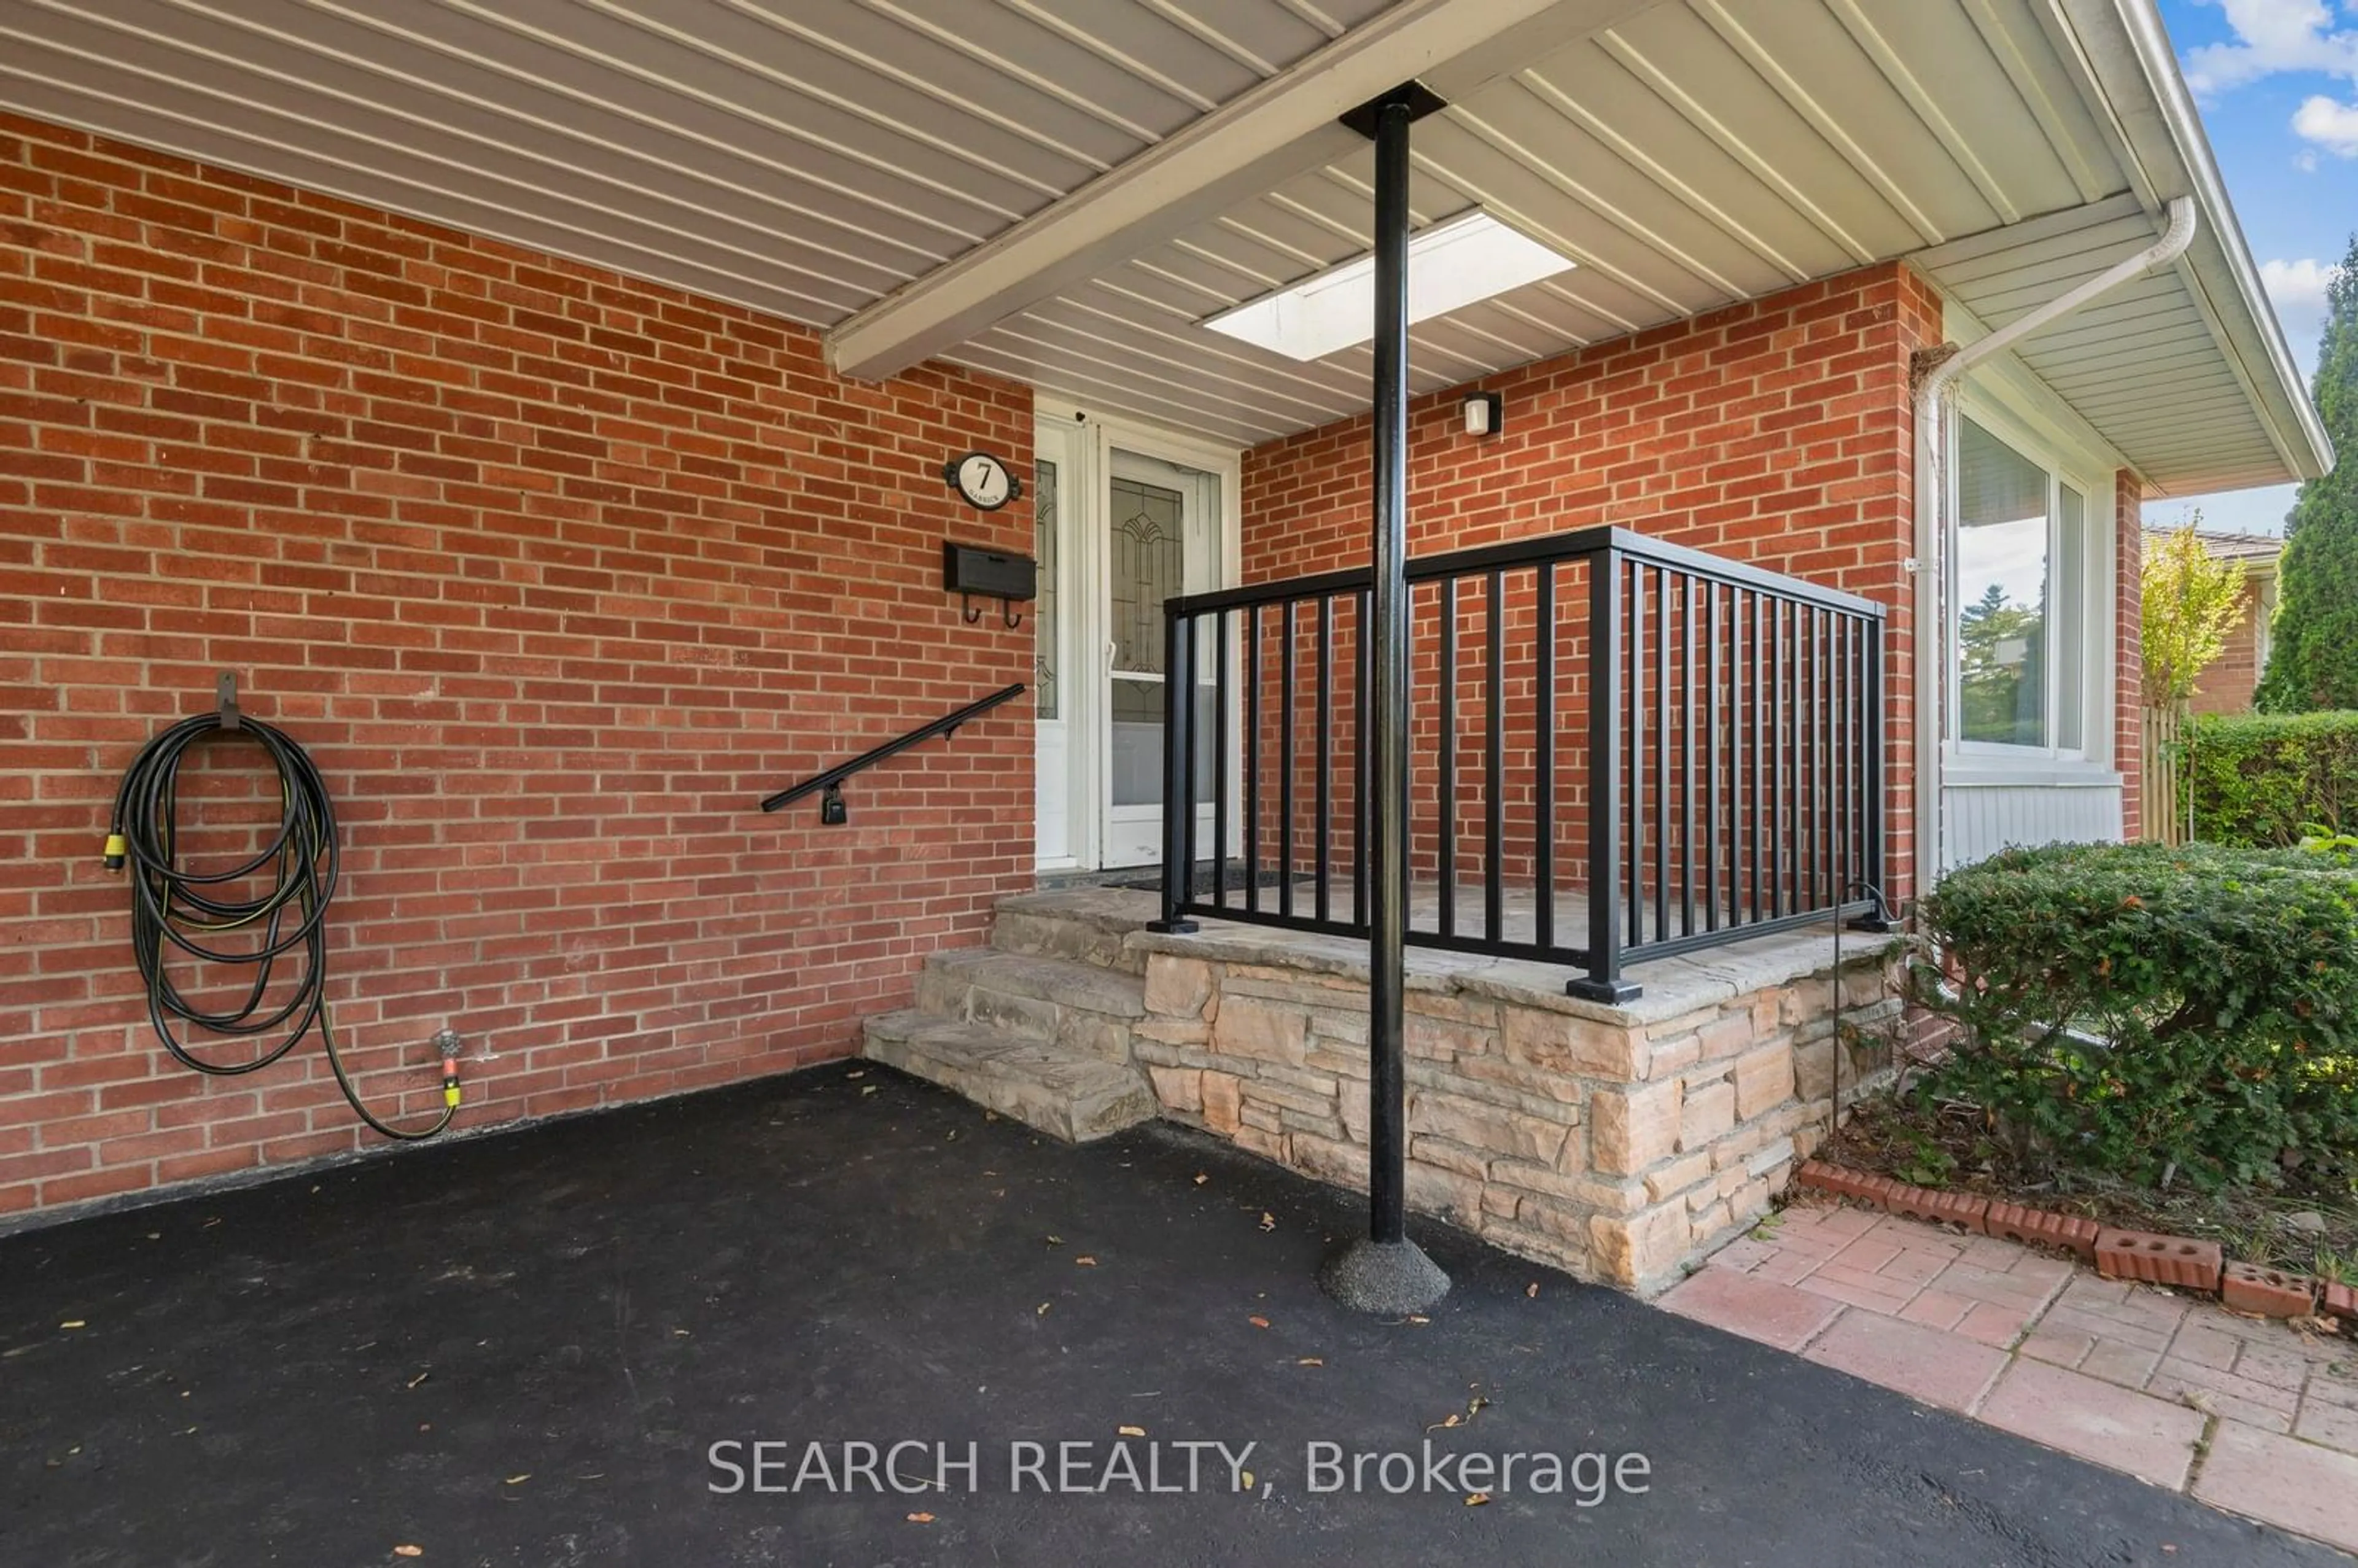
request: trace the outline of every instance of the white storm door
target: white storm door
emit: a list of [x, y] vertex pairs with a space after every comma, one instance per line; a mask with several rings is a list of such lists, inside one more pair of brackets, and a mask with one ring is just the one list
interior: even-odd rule
[[1035, 792], [1036, 859], [1043, 867], [1073, 866], [1076, 854], [1072, 807], [1074, 773], [1071, 737], [1074, 727], [1068, 676], [1075, 634], [1064, 583], [1074, 517], [1079, 511], [1071, 432], [1044, 425], [1035, 434], [1035, 466], [1031, 488], [1035, 524], [1036, 598], [1029, 609], [1033, 630], [1036, 769]]
[[[1214, 473], [1116, 449], [1110, 456], [1106, 529], [1101, 541], [1105, 729], [1100, 864], [1109, 868], [1161, 862], [1164, 780], [1164, 600], [1177, 594], [1207, 591], [1218, 586], [1222, 573], [1220, 477]], [[1205, 670], [1198, 681], [1196, 704], [1201, 730], [1197, 749], [1198, 843], [1209, 843], [1211, 781], [1221, 772], [1210, 743], [1213, 671]]]

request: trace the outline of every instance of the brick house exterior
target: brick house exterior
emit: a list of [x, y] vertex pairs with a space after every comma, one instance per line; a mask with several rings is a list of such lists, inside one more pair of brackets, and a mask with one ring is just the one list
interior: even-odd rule
[[[1032, 747], [1011, 716], [861, 780], [849, 828], [746, 814], [814, 759], [858, 750], [1027, 671], [1029, 635], [968, 625], [937, 588], [944, 533], [1021, 548], [1030, 523], [955, 509], [937, 470], [946, 445], [1030, 451], [1031, 390], [937, 365], [879, 386], [831, 377], [811, 331], [746, 309], [66, 129], [0, 118], [0, 646], [9, 699], [0, 721], [0, 1216], [352, 1150], [365, 1138], [313, 1051], [254, 1079], [208, 1080], [178, 1068], [156, 1043], [129, 958], [124, 886], [96, 858], [119, 772], [152, 731], [207, 702], [216, 668], [240, 671], [248, 709], [296, 733], [330, 776], [347, 840], [329, 994], [359, 1068], [416, 1066], [417, 1043], [449, 1020], [468, 1036], [470, 1124], [547, 1115], [776, 1072], [853, 1050], [860, 1019], [903, 1000], [927, 951], [979, 938], [997, 896], [1031, 885]], [[413, 1071], [377, 1082], [388, 1113], [431, 1103]]]
[[[2219, 658], [2201, 673], [2188, 710], [2196, 714], [2233, 714], [2251, 711], [2255, 689], [2266, 667], [2270, 625], [2277, 601], [2279, 565], [2284, 540], [2277, 535], [2206, 532], [2199, 535], [2206, 551], [2215, 558], [2241, 562], [2244, 575], [2241, 594], [2242, 616], [2229, 634]], [[2162, 535], [2150, 532], [2146, 538], [2148, 547]]]
[[[763, 1076], [858, 1050], [863, 1019], [905, 1008], [930, 956], [982, 943], [1001, 901], [1036, 886], [1047, 812], [1035, 692], [860, 777], [847, 822], [757, 814], [762, 796], [1016, 682], [1040, 683], [1039, 619], [969, 613], [943, 586], [944, 540], [1039, 550], [1033, 505], [981, 510], [945, 483], [945, 457], [980, 450], [1040, 489], [1048, 456], [1142, 429], [1140, 457], [1218, 466], [1223, 588], [1363, 566], [1370, 459], [1364, 379], [1339, 356], [1288, 362], [1207, 330], [1211, 312], [1322, 270], [1363, 242], [1357, 189], [1325, 165], [1263, 234], [1212, 221], [1288, 175], [1281, 156], [1331, 142], [1339, 104], [1286, 107], [1381, 67], [1367, 92], [1458, 61], [1466, 92], [1521, 92], [1496, 28], [1461, 40], [1382, 30], [1442, 25], [1406, 6], [1319, 33], [1288, 7], [1241, 5], [1290, 50], [1249, 66], [1194, 38], [1158, 85], [1089, 65], [1098, 117], [966, 59], [958, 92], [926, 96], [901, 59], [888, 113], [761, 87], [768, 107], [868, 116], [857, 157], [822, 135], [730, 120], [742, 148], [693, 130], [716, 113], [702, 89], [565, 92], [568, 124], [460, 133], [413, 106], [326, 94], [255, 115], [343, 115], [306, 137], [239, 139], [190, 104], [242, 102], [207, 88], [165, 112], [60, 86], [53, 100], [119, 138], [0, 109], [0, 1225], [379, 1146], [360, 1130], [314, 1045], [253, 1078], [182, 1071], [157, 1042], [131, 959], [124, 882], [102, 867], [114, 792], [127, 762], [170, 720], [210, 707], [215, 673], [309, 750], [330, 782], [343, 854], [330, 937], [330, 1004], [364, 1095], [414, 1119], [438, 1102], [423, 1044], [447, 1024], [463, 1038], [468, 1131]], [[2157, 373], [2108, 402], [2102, 431], [2046, 386], [2076, 359], [1997, 361], [1959, 385], [1960, 407], [1920, 395], [1939, 361], [2055, 290], [2060, 243], [2093, 273], [2171, 233], [2195, 201], [2131, 114], [2043, 116], [2039, 158], [1862, 178], [1851, 157], [1885, 132], [1931, 133], [1891, 95], [1827, 100], [1853, 128], [1823, 170], [1722, 145], [1682, 89], [1636, 107], [1679, 121], [1630, 134], [1657, 151], [1578, 200], [1538, 166], [1574, 135], [1468, 136], [1446, 117], [1423, 131], [1424, 222], [1493, 205], [1578, 268], [1559, 297], [1507, 291], [1419, 325], [1443, 348], [1420, 370], [1411, 412], [1411, 550], [1417, 555], [1609, 524], [1865, 597], [1887, 616], [1882, 669], [1887, 887], [1895, 902], [1920, 892], [1920, 866], [2013, 832], [2136, 836], [2138, 510], [2149, 483], [2271, 482], [2331, 460], [2216, 212], [2164, 290], [2229, 305], [2158, 329]], [[1951, 721], [1920, 677], [1949, 669], [1952, 606], [1939, 605], [1945, 510], [1963, 487], [1917, 416], [1985, 421], [2038, 475], [2061, 538], [2067, 492], [2085, 506], [2087, 579], [2058, 625], [2079, 641], [2088, 734], [2044, 749], [2071, 788], [1931, 766]], [[1563, 7], [1516, 35], [1567, 71], [1617, 67], [1594, 35], [1626, 28], [1674, 77], [1690, 6]], [[1744, 1105], [1784, 1115], [1790, 1021], [1769, 1003], [1758, 1066], [1698, 1088], [1697, 1139]], [[188, 806], [201, 844], [249, 834], [273, 806], [233, 770], [193, 769]], [[2254, 411], [2205, 449], [2202, 468], [2165, 470], [2173, 398], [2233, 395]], [[1968, 82], [1942, 134], [2012, 153], [2028, 123]], [[316, 92], [233, 38], [189, 54], [257, 95]], [[517, 93], [549, 93], [585, 65], [562, 38], [519, 42]], [[1101, 197], [1130, 213], [1030, 272], [1015, 265]], [[1238, 138], [1232, 168], [1187, 165], [1199, 119]], [[1502, 433], [1470, 435], [1458, 414], [1468, 390], [1498, 395]], [[2110, 74], [2068, 90], [2098, 103], [2151, 90]], [[1430, 362], [1497, 370], [1443, 388]], [[398, 121], [404, 157], [362, 168]], [[968, 191], [949, 165], [1002, 160]]]

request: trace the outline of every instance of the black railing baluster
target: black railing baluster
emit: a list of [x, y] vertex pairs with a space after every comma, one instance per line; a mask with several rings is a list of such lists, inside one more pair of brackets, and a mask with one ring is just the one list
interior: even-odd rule
[[1314, 917], [1323, 925], [1330, 920], [1332, 728], [1333, 724], [1332, 659], [1334, 634], [1333, 597], [1322, 594], [1317, 600], [1316, 749], [1314, 816], [1315, 883], [1314, 892]]
[[1189, 830], [1192, 827], [1192, 703], [1184, 699], [1191, 686], [1192, 616], [1173, 605], [1166, 605], [1165, 625], [1163, 754], [1163, 758], [1162, 916], [1150, 928], [1165, 933], [1194, 932], [1195, 925], [1184, 916], [1192, 898], [1192, 849]]
[[1790, 754], [1789, 745], [1793, 709], [1798, 706], [1789, 689], [1790, 672], [1786, 651], [1787, 602], [1779, 600], [1772, 602], [1769, 656], [1771, 687], [1775, 708], [1770, 723], [1776, 754], [1771, 771], [1772, 806], [1771, 860], [1769, 888], [1769, 918], [1776, 919], [1786, 914], [1786, 849], [1795, 829], [1789, 815]]
[[[1627, 631], [1628, 681], [1628, 719], [1623, 740], [1630, 756], [1626, 836], [1628, 925], [1626, 943], [1634, 947], [1644, 942], [1644, 754], [1645, 751], [1644, 660], [1645, 643], [1644, 564], [1632, 560], [1628, 569]], [[1591, 636], [1597, 636], [1593, 616]]]
[[1369, 593], [1362, 592], [1355, 600], [1352, 793], [1353, 841], [1352, 866], [1353, 926], [1368, 925], [1372, 820], [1371, 758], [1368, 751], [1370, 687], [1372, 676], [1371, 601]]
[[[1184, 719], [1178, 737], [1185, 785], [1177, 798], [1185, 803], [1180, 814], [1184, 849], [1182, 864], [1182, 885], [1192, 892], [1197, 854], [1196, 831], [1198, 814], [1198, 741], [1196, 722], [1195, 648], [1200, 622], [1192, 614], [1185, 619], [1184, 676], [1166, 673], [1166, 703], [1171, 693], [1177, 693], [1177, 708]], [[1169, 816], [1171, 796], [1166, 794], [1164, 815]], [[1166, 736], [1166, 754], [1171, 748]]]
[[1215, 611], [1212, 620], [1216, 640], [1214, 693], [1214, 746], [1212, 754], [1213, 842], [1211, 852], [1213, 903], [1225, 912], [1228, 903], [1227, 888], [1228, 823], [1227, 760], [1229, 754], [1229, 706], [1233, 670], [1230, 611]]
[[1768, 687], [1763, 638], [1763, 611], [1770, 602], [1764, 594], [1753, 593], [1751, 599], [1749, 660], [1752, 691], [1751, 718], [1751, 769], [1748, 785], [1753, 830], [1747, 843], [1750, 920], [1758, 924], [1764, 916], [1762, 903], [1762, 841], [1773, 834], [1774, 825], [1765, 793], [1766, 770], [1764, 764]]
[[1504, 572], [1495, 569], [1488, 575], [1487, 606], [1486, 713], [1485, 936], [1494, 944], [1503, 939], [1503, 877], [1500, 864], [1503, 838], [1503, 724], [1505, 707], [1503, 696]]
[[1695, 638], [1695, 577], [1682, 575], [1681, 590], [1682, 664], [1682, 697], [1681, 735], [1681, 770], [1680, 899], [1682, 936], [1695, 931], [1694, 903], [1696, 816], [1696, 739], [1693, 723], [1696, 711], [1696, 669], [1699, 654]]
[[1750, 837], [1746, 833], [1754, 803], [1746, 792], [1746, 720], [1752, 694], [1747, 685], [1747, 662], [1743, 656], [1745, 611], [1751, 595], [1733, 585], [1729, 590], [1730, 767], [1728, 785], [1731, 804], [1728, 924], [1744, 925], [1747, 882], [1744, 852]]
[[1437, 583], [1438, 596], [1440, 667], [1438, 671], [1440, 731], [1438, 739], [1438, 839], [1436, 858], [1438, 880], [1438, 932], [1445, 939], [1455, 935], [1456, 826], [1455, 787], [1457, 603], [1455, 577], [1444, 577]]
[[1832, 716], [1827, 687], [1826, 617], [1821, 611], [1811, 610], [1813, 705], [1812, 716], [1812, 895], [1815, 908], [1826, 906], [1825, 882], [1830, 877], [1831, 792], [1823, 741]]
[[1706, 636], [1709, 656], [1705, 722], [1707, 740], [1705, 830], [1706, 930], [1718, 930], [1721, 925], [1720, 839], [1723, 697], [1722, 692], [1722, 631], [1719, 585], [1705, 579], [1703, 585], [1707, 595]]
[[1261, 719], [1261, 606], [1256, 602], [1247, 610], [1247, 705], [1243, 776], [1245, 906], [1249, 913], [1258, 913], [1260, 907], [1260, 819], [1259, 777]]
[[1554, 947], [1554, 783], [1555, 752], [1554, 676], [1555, 564], [1550, 560], [1536, 567], [1534, 647], [1535, 720], [1534, 752], [1534, 849], [1535, 943], [1544, 951]]
[[1288, 919], [1294, 917], [1294, 849], [1297, 685], [1296, 680], [1296, 600], [1290, 598], [1279, 601], [1281, 615], [1281, 715], [1279, 795], [1280, 836], [1278, 898], [1280, 916]]
[[1670, 841], [1669, 763], [1671, 668], [1670, 662], [1671, 597], [1670, 568], [1659, 566], [1654, 572], [1656, 595], [1655, 746], [1655, 797], [1651, 815], [1655, 846], [1653, 926], [1646, 940], [1660, 942], [1669, 936]]

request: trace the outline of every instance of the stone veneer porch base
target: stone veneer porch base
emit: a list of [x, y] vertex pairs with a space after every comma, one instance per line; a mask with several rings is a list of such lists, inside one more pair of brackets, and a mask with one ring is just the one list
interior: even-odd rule
[[[1446, 1219], [1509, 1251], [1649, 1295], [1762, 1215], [1832, 1122], [1836, 1044], [1833, 934], [1830, 925], [1632, 968], [1643, 996], [1620, 1008], [1565, 997], [1563, 968], [1412, 947], [1408, 961], [1408, 1199], [1412, 1211]], [[1152, 934], [1152, 894], [1120, 889], [1072, 889], [1002, 900], [990, 951], [943, 954], [921, 985], [919, 1010], [873, 1022], [869, 1053], [1068, 1138], [1087, 1119], [1039, 1114], [1039, 1084], [993, 1081], [1002, 1072], [1037, 1072], [1043, 1049], [1141, 1073], [1160, 1112], [1320, 1179], [1364, 1191], [1368, 1161], [1367, 974], [1364, 943], [1207, 919], [1189, 936]], [[1887, 1038], [1898, 1017], [1890, 940], [1844, 933], [1844, 1097], [1887, 1068]], [[1016, 1034], [1033, 1042], [945, 1074], [944, 1054], [960, 1034], [944, 1024]]]

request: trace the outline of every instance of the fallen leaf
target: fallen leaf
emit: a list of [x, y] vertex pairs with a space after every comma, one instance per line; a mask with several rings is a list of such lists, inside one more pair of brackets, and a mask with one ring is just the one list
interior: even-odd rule
[[393, 1553], [397, 1556], [406, 1558], [416, 1558], [423, 1556], [423, 1548], [413, 1544], [400, 1544], [393, 1548]]
[[1297, 1365], [1307, 1367], [1324, 1367], [1323, 1358], [1313, 1357], [1305, 1357], [1298, 1359]]
[[1527, 1286], [1526, 1292], [1527, 1298], [1536, 1299], [1540, 1292], [1540, 1285], [1534, 1281]]
[[1276, 1223], [1273, 1217], [1270, 1212], [1264, 1211], [1260, 1217], [1260, 1228], [1264, 1231], [1272, 1231], [1275, 1227]]
[[1097, 1266], [1098, 1260], [1093, 1255], [1081, 1255], [1075, 1258], [1076, 1266], [1093, 1267]]
[[1425, 1430], [1429, 1432], [1437, 1429], [1452, 1429], [1460, 1425], [1462, 1418], [1455, 1412], [1452, 1412], [1439, 1422], [1428, 1424]]
[[409, 1380], [406, 1386], [410, 1389], [415, 1389], [429, 1379], [431, 1375], [430, 1370], [422, 1372], [413, 1379]]
[[935, 1522], [935, 1516], [929, 1512], [921, 1511], [909, 1513], [906, 1518], [909, 1522], [924, 1524]]
[[1255, 1483], [1254, 1474], [1249, 1470], [1239, 1472], [1239, 1484], [1241, 1489], [1249, 1492], [1253, 1487]]
[[1271, 1326], [1270, 1320], [1262, 1316], [1257, 1315], [1249, 1316], [1249, 1322], [1257, 1328], [1266, 1330]]
[[1063, 1245], [1063, 1238], [1059, 1236], [1051, 1234], [1044, 1237], [1045, 1244], [1052, 1247]]
[[1194, 1184], [1200, 1185], [1207, 1184], [1209, 1178], [1207, 1173], [1198, 1173], [1193, 1177]]
[[1487, 1504], [1491, 1500], [1489, 1493], [1477, 1491], [1470, 1494], [1464, 1499], [1466, 1507], [1476, 1507]]
[[76, 1319], [64, 1321], [59, 1325], [62, 1330], [78, 1330], [86, 1326], [84, 1320]]
[[505, 1478], [504, 1484], [511, 1487], [519, 1485], [530, 1478], [530, 1473], [524, 1473]]
[[846, 1075], [849, 1079], [856, 1080], [864, 1077], [866, 1074], [864, 1069], [851, 1071]]
[[877, 1091], [878, 1086], [871, 1085], [862, 1086], [861, 1096], [874, 1095]]
[[1052, 1303], [1043, 1301], [1035, 1310], [1035, 1316], [1044, 1316], [1050, 1310]]
[[1118, 1427], [1118, 1434], [1124, 1437], [1143, 1437], [1147, 1434], [1144, 1428], [1139, 1426], [1126, 1424]]
[[1406, 1320], [1410, 1325], [1428, 1325], [1431, 1321], [1428, 1315], [1419, 1314], [1410, 1314]]

